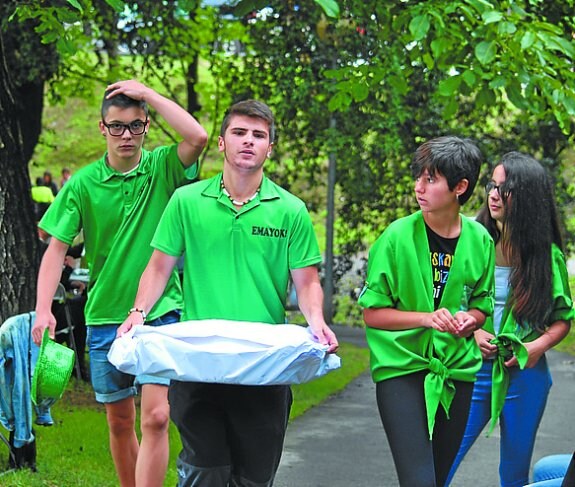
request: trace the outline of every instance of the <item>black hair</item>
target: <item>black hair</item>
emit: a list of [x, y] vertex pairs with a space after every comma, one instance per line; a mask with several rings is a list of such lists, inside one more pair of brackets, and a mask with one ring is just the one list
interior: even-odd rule
[[101, 109], [101, 116], [103, 121], [110, 107], [115, 106], [124, 109], [128, 108], [135, 107], [139, 108], [143, 110], [147, 120], [148, 116], [148, 106], [146, 102], [142, 100], [137, 100], [129, 97], [121, 93], [109, 98], [106, 97], [114, 90], [107, 90], [104, 95], [102, 102]]
[[491, 218], [488, 207], [488, 198], [477, 218], [488, 230], [496, 242], [501, 241], [502, 250], [509, 257], [512, 268], [510, 277], [511, 295], [511, 302], [514, 317], [519, 324], [544, 331], [547, 326], [553, 309], [551, 246], [553, 242], [563, 251], [563, 246], [556, 206], [554, 201], [552, 180], [540, 162], [528, 155], [518, 152], [509, 152], [502, 157], [498, 165], [502, 165], [505, 172], [505, 181], [499, 189], [504, 210], [504, 218], [502, 232], [497, 228], [495, 220]]
[[275, 138], [275, 123], [273, 114], [268, 106], [264, 103], [257, 100], [250, 99], [236, 103], [229, 108], [226, 113], [223, 120], [220, 131], [220, 136], [223, 137], [230, 123], [232, 116], [237, 115], [241, 115], [249, 117], [262, 119], [268, 123], [269, 131], [269, 140], [270, 144], [274, 142]]
[[483, 162], [483, 155], [474, 142], [470, 139], [453, 136], [442, 136], [427, 141], [417, 148], [410, 167], [414, 178], [418, 178], [426, 169], [432, 178], [437, 172], [445, 177], [451, 192], [462, 179], [467, 179], [468, 185], [466, 191], [459, 196], [459, 203], [464, 204], [470, 197], [478, 180], [481, 163]]

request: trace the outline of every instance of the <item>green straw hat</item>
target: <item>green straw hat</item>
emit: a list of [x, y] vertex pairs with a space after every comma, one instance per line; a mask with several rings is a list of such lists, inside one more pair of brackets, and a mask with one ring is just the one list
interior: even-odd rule
[[63, 394], [71, 375], [75, 359], [73, 350], [54, 341], [49, 336], [49, 331], [47, 327], [44, 332], [39, 354], [34, 371], [32, 379], [32, 389], [31, 394], [33, 403], [38, 406], [39, 404], [50, 405], [57, 401]]

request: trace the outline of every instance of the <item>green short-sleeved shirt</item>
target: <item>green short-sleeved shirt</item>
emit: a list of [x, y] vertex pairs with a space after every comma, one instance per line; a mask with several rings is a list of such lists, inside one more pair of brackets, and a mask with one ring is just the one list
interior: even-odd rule
[[152, 241], [152, 246], [168, 255], [179, 256], [185, 253], [184, 270], [184, 320], [213, 319], [225, 319], [279, 324], [285, 321], [285, 302], [290, 270], [319, 264], [321, 257], [310, 216], [303, 202], [264, 176], [259, 194], [254, 200], [237, 211], [220, 189], [221, 173], [213, 178], [178, 189], [168, 205]]
[[[407, 330], [391, 331], [367, 327], [366, 333], [371, 355], [371, 372], [375, 382], [420, 371], [429, 371], [426, 381], [426, 397], [431, 432], [438, 401], [448, 408], [453, 392], [453, 380], [473, 382], [482, 362], [480, 352], [473, 338], [462, 338], [430, 328], [415, 328]], [[405, 311], [432, 312], [434, 308], [433, 291], [433, 278], [429, 246], [422, 214], [420, 210], [412, 215], [393, 222], [371, 248], [369, 256], [367, 281], [359, 300], [360, 307], [368, 308], [393, 308]], [[453, 261], [440, 303], [440, 308], [446, 308], [453, 314], [460, 310], [477, 309], [489, 316], [493, 313], [494, 259], [494, 247], [492, 239], [482, 225], [461, 215], [462, 226]]]
[[[147, 264], [153, 250], [150, 243], [160, 217], [175, 189], [187, 181], [186, 174], [190, 177], [190, 168], [185, 172], [177, 154], [177, 145], [156, 148], [152, 151], [143, 150], [140, 163], [136, 170], [124, 175], [111, 168], [106, 162], [106, 156], [78, 171], [62, 189], [39, 224], [42, 229], [62, 242], [71, 244], [76, 235], [83, 229], [86, 259], [90, 273], [87, 304], [85, 311], [87, 325], [122, 323], [125, 319], [127, 311], [133, 304], [141, 275]], [[149, 314], [149, 318], [153, 319], [171, 310], [182, 308], [181, 288], [177, 274], [173, 272], [163, 296]]]

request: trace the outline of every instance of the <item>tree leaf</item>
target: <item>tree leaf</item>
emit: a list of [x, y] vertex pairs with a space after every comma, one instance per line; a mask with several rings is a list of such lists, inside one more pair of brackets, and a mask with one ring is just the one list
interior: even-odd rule
[[415, 40], [420, 40], [424, 38], [429, 30], [430, 24], [429, 17], [426, 15], [421, 15], [414, 17], [411, 21], [409, 25], [409, 29]]
[[521, 49], [524, 50], [530, 48], [533, 44], [535, 42], [536, 36], [532, 31], [526, 31], [522, 37], [521, 42]]
[[495, 59], [497, 52], [497, 46], [495, 41], [483, 41], [478, 44], [475, 48], [475, 55], [481, 64], [485, 65], [490, 63]]
[[77, 0], [67, 0], [68, 3], [81, 12], [83, 11], [82, 7]]
[[125, 7], [125, 2], [121, 0], [106, 0], [106, 3], [112, 7], [116, 12], [123, 12], [123, 11]]
[[563, 105], [570, 116], [575, 116], [575, 97], [573, 96], [565, 96], [563, 100]]
[[438, 86], [438, 92], [441, 96], [448, 97], [453, 96], [458, 89], [461, 83], [462, 79], [460, 75], [455, 75], [457, 76], [452, 76], [448, 78], [441, 81]]
[[498, 22], [503, 18], [503, 14], [501, 12], [497, 11], [487, 11], [489, 12], [484, 12], [482, 15], [482, 20], [483, 18], [485, 24], [488, 24]]
[[319, 5], [323, 10], [328, 17], [336, 18], [339, 17], [340, 10], [337, 1], [333, 0], [315, 0], [315, 3]]
[[339, 91], [331, 98], [328, 104], [328, 109], [333, 112], [334, 111], [345, 111], [350, 105], [352, 100], [350, 96], [347, 92]]
[[478, 94], [476, 98], [476, 103], [481, 107], [486, 107], [493, 106], [496, 102], [496, 97], [494, 92], [490, 89], [484, 86]]
[[364, 83], [354, 83], [352, 86], [352, 93], [354, 100], [354, 101], [359, 102], [363, 101], [368, 97], [369, 93], [369, 87]]
[[477, 78], [475, 74], [472, 70], [467, 70], [463, 72], [462, 77], [465, 83], [471, 88], [475, 86]]
[[260, 10], [268, 5], [268, 0], [241, 0], [234, 6], [233, 11], [234, 15], [238, 17], [244, 17], [251, 12]]
[[518, 82], [511, 82], [505, 89], [508, 98], [511, 103], [520, 109], [527, 109], [528, 105], [525, 99], [522, 94], [521, 87]]
[[433, 54], [436, 59], [440, 58], [442, 54], [448, 50], [449, 50], [450, 44], [445, 38], [441, 37], [434, 39], [431, 43], [431, 47]]
[[503, 35], [508, 34], [514, 34], [517, 30], [517, 29], [516, 25], [512, 22], [505, 21], [498, 24], [498, 32]]

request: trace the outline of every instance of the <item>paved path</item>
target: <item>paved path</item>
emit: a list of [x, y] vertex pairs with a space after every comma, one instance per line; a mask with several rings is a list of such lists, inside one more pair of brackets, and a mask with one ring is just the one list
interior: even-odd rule
[[[283, 456], [274, 487], [392, 487], [398, 485], [392, 459], [385, 435], [379, 419], [375, 398], [375, 388], [367, 371], [354, 381], [343, 391], [291, 423], [288, 429]], [[535, 447], [534, 462], [545, 455], [556, 453], [571, 453], [575, 447], [575, 357], [552, 351], [547, 354], [554, 383]], [[463, 462], [452, 483], [452, 487], [493, 487], [498, 485], [498, 461], [499, 437], [497, 429], [490, 438], [480, 437]], [[335, 327], [340, 340], [365, 345], [362, 332]]]

